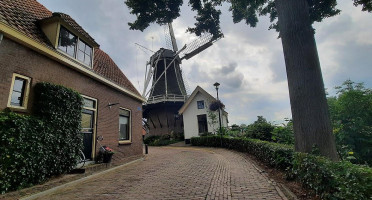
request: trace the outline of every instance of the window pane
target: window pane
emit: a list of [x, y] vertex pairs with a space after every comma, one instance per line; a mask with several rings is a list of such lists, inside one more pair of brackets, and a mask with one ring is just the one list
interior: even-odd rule
[[91, 66], [91, 60], [90, 56], [89, 56], [85, 54], [85, 58], [84, 63], [90, 66]]
[[119, 116], [119, 140], [129, 140], [129, 118], [124, 116]]
[[74, 57], [75, 55], [75, 48], [77, 40], [77, 37], [70, 32], [68, 30], [61, 26], [60, 31], [58, 48], [70, 55]]
[[79, 40], [78, 44], [79, 50], [83, 51], [84, 53], [85, 51], [86, 44], [80, 40]]
[[130, 116], [130, 112], [127, 110], [120, 109], [119, 111], [119, 115], [128, 116], [129, 117]]
[[92, 50], [90, 46], [85, 43], [81, 40], [79, 40], [78, 43], [79, 48], [78, 55], [78, 60], [79, 60], [90, 66], [91, 66], [91, 55]]
[[11, 105], [18, 106], [22, 106], [22, 93], [14, 91], [12, 92], [11, 101]]
[[[84, 132], [85, 131], [90, 131], [90, 130], [92, 127], [92, 123], [93, 115], [91, 114], [86, 113], [82, 113], [82, 117], [81, 126]], [[87, 129], [89, 130], [86, 130]]]
[[96, 101], [92, 100], [86, 98], [83, 98], [84, 103], [84, 107], [93, 108], [95, 108], [95, 102]]
[[90, 57], [92, 53], [92, 48], [90, 46], [86, 45], [85, 53], [89, 55]]
[[197, 105], [198, 109], [204, 109], [204, 101], [197, 101]]
[[18, 106], [22, 106], [23, 104], [24, 89], [25, 89], [26, 80], [18, 77], [16, 77], [14, 81], [12, 94], [11, 97], [11, 105]]
[[84, 56], [85, 54], [80, 50], [78, 50], [77, 59], [81, 61], [84, 61]]
[[13, 89], [13, 91], [15, 91], [22, 92], [23, 90], [24, 85], [26, 81], [23, 79], [19, 78], [15, 78]]

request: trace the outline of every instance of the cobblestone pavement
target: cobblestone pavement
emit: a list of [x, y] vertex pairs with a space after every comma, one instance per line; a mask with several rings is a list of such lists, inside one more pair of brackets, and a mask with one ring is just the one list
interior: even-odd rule
[[68, 184], [57, 190], [52, 191], [37, 199], [136, 199], [281, 199], [285, 198], [266, 177], [261, 174], [244, 154], [224, 149], [191, 147], [149, 147], [149, 153], [143, 161], [139, 161], [126, 166], [120, 167], [98, 176], [94, 176], [72, 184]]

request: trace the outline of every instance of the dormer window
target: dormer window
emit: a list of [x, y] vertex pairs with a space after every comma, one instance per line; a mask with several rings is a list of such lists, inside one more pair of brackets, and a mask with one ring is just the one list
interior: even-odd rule
[[81, 61], [86, 64], [86, 65], [91, 66], [91, 63], [92, 49], [90, 46], [83, 42], [84, 41], [79, 40], [78, 45], [78, 52], [77, 59]]
[[91, 47], [80, 39], [80, 38], [75, 35], [66, 29], [65, 27], [61, 26], [60, 29], [58, 44], [58, 49], [59, 49], [74, 58], [89, 66], [91, 66], [92, 51], [92, 47]]

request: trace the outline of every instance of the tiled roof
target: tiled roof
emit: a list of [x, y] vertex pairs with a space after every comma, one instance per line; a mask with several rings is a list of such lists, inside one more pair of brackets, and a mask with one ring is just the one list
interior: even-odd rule
[[50, 45], [50, 44], [46, 37], [36, 25], [38, 20], [52, 16], [52, 12], [51, 12], [42, 5], [36, 1], [32, 0], [0, 0], [0, 20], [5, 23], [18, 30], [26, 35], [31, 38], [46, 45]]
[[51, 17], [59, 17], [61, 19], [76, 30], [77, 31], [88, 39], [92, 42], [98, 46], [99, 46], [91, 36], [73, 19], [68, 15], [63, 13], [58, 12], [54, 12]]
[[138, 95], [140, 95], [133, 85], [122, 72], [119, 68], [110, 57], [110, 56], [103, 51], [99, 49], [95, 49], [94, 56], [94, 63], [93, 70], [97, 73], [106, 78], [111, 80], [120, 85], [124, 86], [124, 87]]
[[[38, 21], [55, 16], [59, 16], [63, 20], [82, 34], [89, 39], [95, 42], [93, 38], [79, 25], [68, 15], [61, 13], [53, 13], [46, 8], [41, 4], [35, 0], [0, 0], [0, 21], [16, 29], [24, 34], [28, 37], [31, 38], [52, 49], [54, 49], [38, 25]], [[140, 95], [136, 89], [110, 57], [106, 53], [95, 47], [94, 64], [93, 71], [98, 74], [110, 80], [132, 92], [135, 94]]]

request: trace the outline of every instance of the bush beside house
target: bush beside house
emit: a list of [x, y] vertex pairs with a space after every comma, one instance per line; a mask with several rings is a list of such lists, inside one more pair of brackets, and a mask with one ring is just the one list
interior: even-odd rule
[[67, 88], [47, 83], [38, 83], [35, 87], [35, 98], [34, 111], [35, 115], [31, 116], [22, 115], [11, 112], [1, 112], [0, 117], [0, 193], [4, 193], [13, 190], [24, 188], [41, 182], [52, 176], [62, 174], [68, 172], [76, 165], [79, 151], [82, 147], [82, 140], [80, 132], [80, 128], [82, 101], [82, 97], [76, 92]]
[[[287, 178], [295, 178], [301, 181], [304, 187], [312, 189], [323, 199], [372, 199], [372, 169], [366, 166], [355, 165], [347, 161], [333, 162], [323, 157], [302, 153], [294, 152], [292, 146], [245, 138], [234, 138], [222, 137], [222, 147], [249, 153], [256, 156], [259, 160], [273, 167], [287, 171]], [[221, 147], [221, 138], [218, 136], [209, 136], [205, 137], [195, 137], [191, 138], [191, 144], [197, 146]]]

